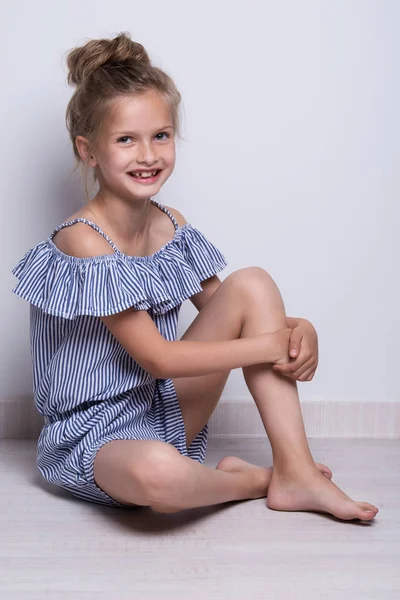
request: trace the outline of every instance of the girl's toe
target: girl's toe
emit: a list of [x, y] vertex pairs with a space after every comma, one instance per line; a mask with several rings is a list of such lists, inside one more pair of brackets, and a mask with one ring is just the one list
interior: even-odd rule
[[359, 508], [357, 517], [363, 520], [370, 520], [374, 518], [378, 512], [378, 509], [372, 505], [368, 503], [357, 503], [358, 508]]

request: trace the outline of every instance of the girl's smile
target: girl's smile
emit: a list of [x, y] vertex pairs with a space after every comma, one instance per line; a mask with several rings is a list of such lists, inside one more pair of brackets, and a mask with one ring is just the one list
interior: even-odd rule
[[158, 181], [161, 171], [160, 169], [157, 169], [153, 171], [145, 171], [143, 170], [129, 173], [130, 177], [137, 183], [146, 185], [150, 185]]

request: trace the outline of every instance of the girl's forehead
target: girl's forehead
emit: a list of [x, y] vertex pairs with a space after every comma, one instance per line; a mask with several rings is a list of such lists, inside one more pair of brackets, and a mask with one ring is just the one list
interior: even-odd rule
[[171, 112], [167, 101], [157, 92], [150, 91], [140, 94], [123, 96], [114, 100], [108, 112], [108, 125], [113, 128], [121, 124], [125, 126], [128, 124], [145, 126], [148, 125], [154, 126], [154, 124], [164, 126], [171, 124]]

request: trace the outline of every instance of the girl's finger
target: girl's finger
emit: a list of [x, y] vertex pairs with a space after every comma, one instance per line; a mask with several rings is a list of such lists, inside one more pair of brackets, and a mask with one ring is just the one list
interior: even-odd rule
[[[301, 369], [301, 368], [294, 371], [295, 372], [290, 371], [286, 371], [282, 372], [283, 371], [277, 371], [280, 375], [296, 380], [297, 378], [296, 374], [300, 372], [301, 373], [305, 371]], [[281, 366], [280, 364], [279, 366]], [[286, 366], [285, 364], [284, 366]]]
[[313, 359], [310, 359], [297, 370], [292, 375], [298, 379], [304, 375], [305, 373], [314, 369], [314, 363]]
[[296, 379], [300, 381], [306, 381], [310, 380], [310, 377], [315, 371], [314, 367], [312, 366], [301, 373]]
[[303, 335], [299, 329], [295, 328], [292, 332], [290, 339], [289, 348], [290, 346], [290, 356], [294, 358], [298, 356], [300, 352], [301, 348], [301, 344], [303, 337]]
[[274, 370], [283, 373], [289, 373], [294, 372], [298, 370], [305, 365], [308, 360], [310, 360], [309, 356], [303, 353], [294, 360], [288, 363], [280, 365], [274, 365]]
[[307, 381], [311, 381], [314, 377], [316, 369], [315, 371], [315, 369], [310, 371], [312, 372], [308, 375], [307, 380]]
[[273, 370], [278, 372], [282, 374], [288, 374], [293, 372], [298, 369], [301, 365], [298, 361], [294, 361], [289, 363], [280, 365], [275, 365], [273, 366]]

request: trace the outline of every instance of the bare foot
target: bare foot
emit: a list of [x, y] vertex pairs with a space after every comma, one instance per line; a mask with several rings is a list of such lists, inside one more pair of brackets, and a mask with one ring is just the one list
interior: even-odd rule
[[[267, 496], [267, 490], [270, 484], [272, 476], [272, 467], [266, 468], [255, 465], [233, 456], [224, 457], [217, 465], [216, 469], [228, 472], [240, 471], [247, 469], [253, 469], [259, 481], [255, 480], [255, 494], [253, 499], [265, 497]], [[328, 467], [320, 463], [316, 463], [316, 467], [323, 475], [329, 479], [332, 477], [332, 472]]]
[[269, 487], [267, 503], [268, 507], [274, 510], [285, 511], [313, 511], [329, 513], [340, 519], [347, 520], [359, 519], [366, 521], [372, 520], [378, 512], [378, 508], [368, 503], [353, 501], [331, 481], [326, 477], [322, 477], [320, 472], [316, 468], [305, 472], [299, 472], [291, 477], [279, 475], [274, 469]]

